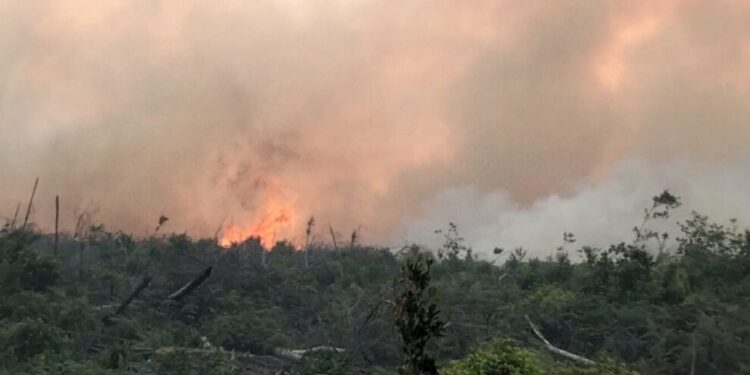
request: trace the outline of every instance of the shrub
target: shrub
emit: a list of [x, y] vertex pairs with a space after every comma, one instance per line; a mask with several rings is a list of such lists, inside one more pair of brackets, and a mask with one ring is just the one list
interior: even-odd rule
[[539, 367], [538, 361], [532, 353], [509, 340], [503, 340], [494, 341], [481, 347], [476, 351], [465, 358], [461, 360], [451, 362], [440, 372], [445, 375], [534, 375], [542, 373]]

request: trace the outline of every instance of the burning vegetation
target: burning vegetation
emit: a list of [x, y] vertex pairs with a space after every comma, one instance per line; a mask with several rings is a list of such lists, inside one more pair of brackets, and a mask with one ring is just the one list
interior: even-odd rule
[[[750, 374], [750, 231], [743, 229], [750, 219], [750, 4], [749, 0], [519, 1], [248, 0], [208, 1], [82, 0], [0, 1], [0, 216], [0, 260], [0, 374], [162, 375], [227, 374], [519, 375]], [[667, 191], [647, 200], [666, 186], [685, 195], [683, 200]]]
[[256, 238], [262, 245], [266, 249], [270, 251], [277, 240], [284, 239], [291, 231], [292, 226], [290, 222], [289, 210], [282, 210], [275, 215], [270, 217], [263, 217], [250, 225], [228, 224], [222, 231], [217, 243], [225, 248], [241, 243], [251, 238]]
[[[750, 309], [746, 291], [750, 281], [750, 231], [739, 231], [736, 220], [726, 227], [696, 213], [681, 225], [678, 237], [668, 236], [659, 229], [683, 203], [667, 191], [655, 197], [634, 232], [633, 242], [616, 244], [604, 249], [580, 246], [572, 233], [566, 232], [552, 257], [537, 259], [521, 248], [508, 252], [496, 247], [494, 259], [481, 259], [465, 244], [456, 224], [438, 233], [445, 243], [434, 251], [412, 245], [399, 250], [360, 245], [354, 232], [351, 241], [311, 244], [316, 220], [307, 219], [303, 252], [283, 240], [271, 245], [260, 240], [262, 233], [281, 233], [276, 226], [256, 232], [239, 232], [237, 241], [196, 240], [167, 232], [170, 220], [162, 214], [152, 235], [142, 238], [107, 230], [88, 212], [75, 221], [75, 232], [41, 233], [33, 223], [34, 192], [28, 205], [0, 229], [0, 369], [11, 373], [140, 374], [315, 374], [390, 373], [458, 375], [505, 372], [527, 375], [694, 373], [739, 373], [750, 364], [746, 314], [737, 313]], [[288, 225], [286, 220], [269, 220], [272, 225]], [[64, 221], [61, 228], [74, 226]]]

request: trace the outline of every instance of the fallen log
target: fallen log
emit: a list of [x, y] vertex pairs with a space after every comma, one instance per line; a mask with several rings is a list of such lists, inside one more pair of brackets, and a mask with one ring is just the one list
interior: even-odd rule
[[212, 271], [212, 267], [210, 266], [204, 270], [198, 277], [191, 281], [175, 292], [168, 297], [169, 300], [173, 300], [177, 301], [189, 294], [199, 286], [210, 276]]
[[533, 332], [540, 341], [542, 341], [544, 347], [551, 352], [555, 354], [575, 362], [586, 365], [596, 365], [596, 362], [584, 357], [564, 350], [557, 347], [553, 345], [544, 337], [540, 331], [527, 315], [524, 315], [526, 320]]
[[118, 308], [115, 312], [102, 318], [102, 321], [105, 323], [109, 322], [113, 316], [117, 315], [122, 314], [125, 310], [137, 297], [142, 291], [146, 289], [152, 280], [152, 276], [145, 276], [139, 284], [127, 298]]
[[179, 351], [183, 353], [188, 354], [192, 357], [202, 355], [212, 355], [216, 353], [220, 353], [232, 361], [239, 361], [248, 362], [256, 366], [267, 369], [282, 369], [288, 367], [293, 363], [282, 358], [271, 355], [260, 355], [251, 353], [226, 350], [222, 348], [206, 348], [202, 349], [196, 348], [174, 347], [162, 347], [157, 349], [153, 349], [143, 353], [150, 357], [160, 355], [169, 355]]
[[150, 350], [149, 354], [171, 353], [178, 350], [190, 354], [208, 354], [218, 352], [228, 355], [232, 360], [239, 359], [267, 359], [289, 364], [283, 360], [295, 362], [302, 360], [305, 355], [318, 352], [331, 352], [342, 353], [346, 349], [328, 346], [318, 346], [307, 349], [291, 349], [278, 347], [273, 349], [273, 356], [255, 354], [246, 352], [239, 352], [232, 350], [227, 350], [220, 347], [196, 348], [172, 347], [162, 347], [154, 350]]
[[318, 346], [306, 349], [296, 349], [298, 350], [277, 347], [273, 349], [273, 353], [275, 356], [287, 359], [294, 361], [298, 361], [302, 360], [305, 356], [309, 354], [322, 352], [337, 353], [342, 353], [346, 351], [346, 349], [328, 346]]

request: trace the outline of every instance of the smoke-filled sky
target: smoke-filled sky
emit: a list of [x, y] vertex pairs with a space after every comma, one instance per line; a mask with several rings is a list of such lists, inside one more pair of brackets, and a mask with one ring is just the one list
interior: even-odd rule
[[18, 202], [27, 200], [35, 177], [41, 178], [33, 218], [43, 229], [52, 223], [54, 195], [61, 196], [63, 229], [73, 229], [76, 214], [87, 208], [109, 227], [148, 234], [161, 213], [172, 218], [164, 229], [196, 235], [212, 235], [218, 227], [233, 224], [233, 231], [296, 239], [304, 235], [305, 221], [314, 214], [317, 232], [326, 233], [329, 225], [344, 236], [360, 226], [364, 242], [384, 244], [440, 241], [433, 232], [453, 220], [476, 251], [523, 245], [542, 254], [558, 246], [564, 230], [576, 233], [581, 242], [596, 244], [625, 240], [652, 196], [667, 188], [682, 196], [687, 208], [750, 224], [750, 3], [744, 0], [534, 1], [312, 1], [308, 0], [206, 1], [112, 0], [0, 1], [0, 215], [12, 217]]

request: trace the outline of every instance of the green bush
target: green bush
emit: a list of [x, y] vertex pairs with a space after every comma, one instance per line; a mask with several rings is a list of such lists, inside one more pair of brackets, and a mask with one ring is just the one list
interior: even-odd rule
[[40, 319], [27, 319], [13, 324], [5, 330], [3, 340], [5, 350], [12, 354], [18, 362], [24, 362], [37, 355], [48, 351], [53, 352], [59, 351], [66, 340], [64, 333], [58, 327], [46, 323]]
[[157, 374], [166, 375], [189, 375], [208, 374], [223, 375], [236, 374], [238, 370], [228, 361], [227, 354], [217, 349], [208, 349], [201, 351], [191, 351], [181, 348], [168, 347], [157, 350], [154, 356], [153, 362], [154, 370]]
[[592, 366], [556, 365], [550, 372], [549, 370], [550, 375], [637, 375], [638, 373], [629, 369], [622, 365], [618, 364], [607, 358], [600, 359], [597, 359], [597, 364]]
[[461, 360], [451, 362], [441, 370], [441, 374], [448, 375], [534, 375], [542, 373], [537, 360], [533, 354], [527, 350], [508, 340], [496, 340], [488, 344], [483, 346], [473, 353]]

